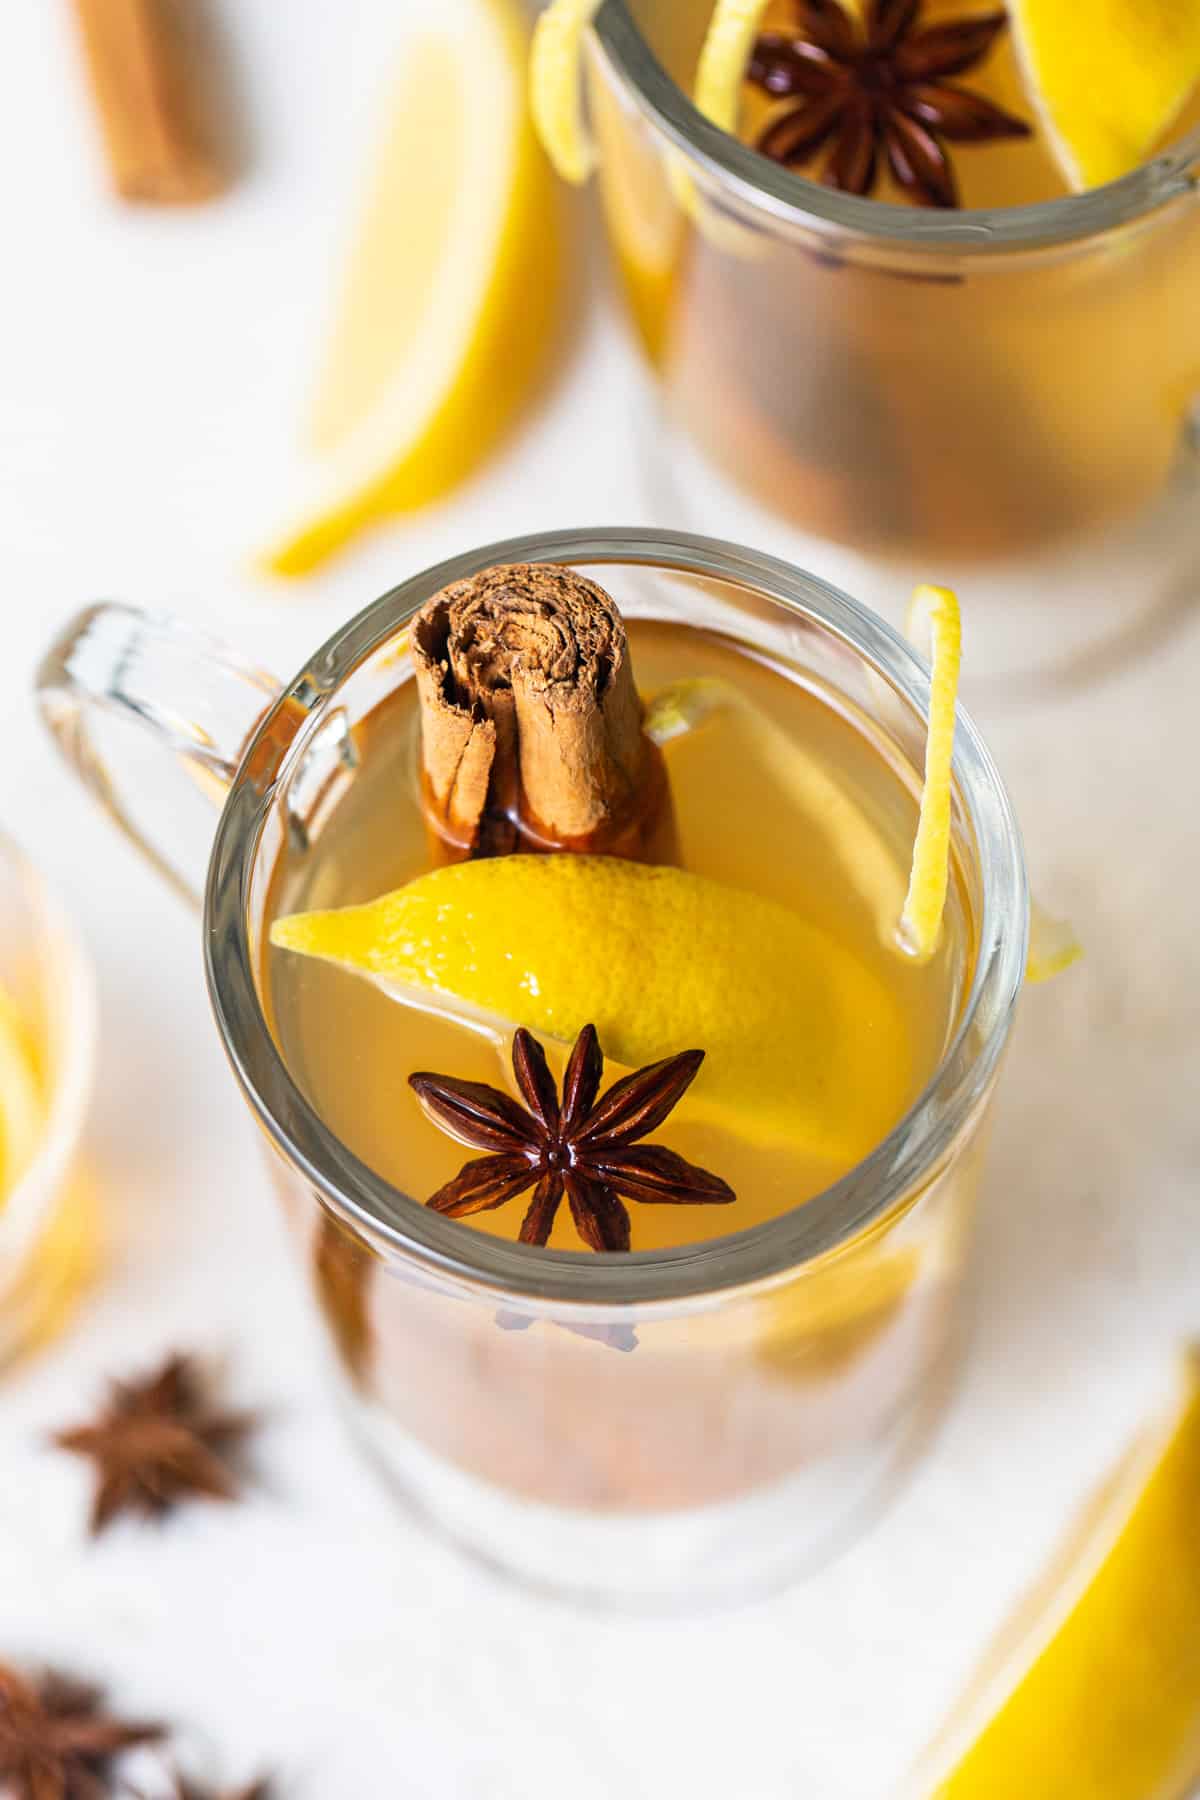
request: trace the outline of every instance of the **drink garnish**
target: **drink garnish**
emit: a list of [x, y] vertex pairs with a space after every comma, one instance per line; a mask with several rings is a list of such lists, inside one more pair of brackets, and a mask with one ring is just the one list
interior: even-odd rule
[[220, 1410], [209, 1403], [202, 1390], [199, 1373], [193, 1358], [175, 1354], [146, 1380], [112, 1382], [108, 1404], [93, 1421], [54, 1434], [56, 1446], [89, 1458], [96, 1466], [97, 1482], [90, 1523], [94, 1535], [123, 1513], [159, 1518], [192, 1497], [227, 1502], [237, 1499], [239, 1483], [228, 1458], [256, 1423], [251, 1415]]
[[[687, 1101], [690, 1116], [812, 1158], [833, 1177], [877, 1145], [902, 1115], [911, 1093], [912, 1043], [899, 1002], [876, 970], [802, 915], [775, 900], [685, 870], [605, 856], [512, 855], [440, 867], [369, 903], [277, 919], [270, 940], [280, 949], [323, 958], [373, 978], [401, 1001], [440, 1008], [496, 1036], [517, 1024], [568, 1045], [589, 1021], [596, 1024], [610, 1059], [632, 1070], [660, 1060], [680, 1044], [702, 1044], [708, 1056]], [[855, 1079], [863, 1036], [868, 1033], [879, 1078], [865, 1087]]]
[[1096, 1495], [1018, 1617], [1008, 1623], [953, 1716], [902, 1791], [918, 1800], [978, 1800], [1001, 1795], [1053, 1796], [1055, 1800], [1149, 1800], [1190, 1794], [1200, 1767], [1200, 1452], [1200, 1357], [1194, 1349], [1185, 1357], [1174, 1399]]
[[606, 591], [570, 568], [546, 563], [490, 567], [435, 594], [414, 618], [409, 639], [420, 704], [424, 787], [442, 858], [469, 855], [496, 856], [531, 847], [670, 857], [670, 802], [658, 749], [644, 736], [625, 625]]
[[921, 584], [912, 595], [905, 627], [910, 639], [932, 638], [932, 663], [924, 777], [909, 885], [900, 921], [900, 939], [906, 950], [919, 960], [926, 960], [937, 950], [949, 881], [952, 815], [952, 763], [961, 654], [961, 620], [957, 597], [949, 589]]
[[837, 189], [863, 197], [873, 193], [884, 165], [910, 200], [927, 207], [952, 208], [959, 204], [958, 186], [947, 144], [981, 144], [1031, 135], [1030, 125], [949, 78], [969, 73], [987, 57], [1008, 21], [1003, 10], [921, 27], [921, 0], [868, 0], [862, 25], [853, 22], [838, 0], [798, 0], [796, 29], [759, 34], [749, 57], [748, 79], [768, 97], [790, 103], [770, 119], [754, 145], [763, 154], [788, 167], [804, 166], [827, 148], [820, 179]]
[[101, 1689], [53, 1670], [34, 1680], [6, 1664], [0, 1664], [0, 1788], [18, 1800], [44, 1800], [50, 1796], [100, 1795], [110, 1791], [109, 1776], [117, 1759], [132, 1749], [160, 1741], [166, 1735], [162, 1726], [143, 1722], [127, 1722], [105, 1713]]
[[583, 119], [580, 92], [583, 36], [602, 0], [551, 0], [537, 21], [532, 42], [530, 64], [531, 111], [539, 137], [558, 174], [572, 184], [581, 185], [590, 178], [596, 163], [595, 149]]
[[484, 1084], [421, 1072], [408, 1079], [427, 1117], [457, 1140], [490, 1153], [469, 1163], [425, 1203], [433, 1210], [457, 1219], [502, 1206], [533, 1188], [533, 1195], [519, 1232], [521, 1243], [546, 1245], [564, 1195], [580, 1238], [594, 1252], [621, 1252], [631, 1248], [631, 1223], [625, 1201], [687, 1205], [732, 1203], [735, 1192], [721, 1179], [665, 1147], [639, 1141], [661, 1126], [691, 1084], [705, 1057], [701, 1049], [678, 1053], [616, 1081], [598, 1101], [604, 1061], [595, 1027], [588, 1023], [574, 1044], [563, 1080], [561, 1101], [542, 1046], [525, 1028], [515, 1031], [511, 1063], [524, 1108], [502, 1091]]
[[1103, 185], [1137, 169], [1163, 139], [1200, 82], [1200, 7], [1192, 0], [1093, 0], [1010, 0], [1015, 39], [1030, 93], [1039, 107], [1051, 142], [1066, 175], [1079, 190]]

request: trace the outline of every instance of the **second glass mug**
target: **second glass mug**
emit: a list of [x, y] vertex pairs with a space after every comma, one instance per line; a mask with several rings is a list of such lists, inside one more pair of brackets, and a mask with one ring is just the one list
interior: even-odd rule
[[940, 213], [864, 200], [803, 180], [706, 122], [686, 96], [711, 6], [692, 0], [603, 0], [590, 37], [588, 93], [608, 233], [629, 310], [679, 436], [671, 447], [686, 516], [711, 516], [713, 492], [706, 468], [727, 479], [726, 513], [737, 518], [735, 489], [763, 506], [766, 542], [780, 542], [766, 514], [812, 536], [874, 555], [954, 565], [1076, 539], [1142, 508], [1164, 485], [1195, 429], [1200, 372], [1200, 137], [1196, 133], [1130, 176], [1105, 188], [1032, 206]]
[[[402, 680], [407, 621], [440, 588], [499, 561], [567, 563], [613, 587], [627, 616], [704, 621], [799, 663], [872, 719], [912, 770], [921, 768], [928, 675], [903, 640], [844, 594], [778, 560], [700, 537], [611, 530], [529, 536], [469, 552], [404, 582], [349, 622], [284, 686], [167, 619], [105, 604], [81, 614], [46, 656], [38, 678], [42, 709], [64, 752], [115, 819], [183, 891], [204, 899], [204, 949], [217, 1030], [264, 1136], [276, 1186], [328, 1328], [352, 1416], [404, 1496], [438, 1526], [489, 1562], [532, 1583], [606, 1602], [668, 1604], [735, 1600], [776, 1585], [838, 1545], [906, 1459], [942, 1388], [986, 1113], [1023, 976], [1029, 911], [1019, 836], [1002, 783], [972, 723], [962, 717], [956, 749], [955, 839], [974, 925], [975, 959], [958, 1025], [927, 1091], [878, 1148], [850, 1174], [791, 1214], [708, 1243], [618, 1256], [538, 1250], [490, 1236], [432, 1212], [366, 1168], [325, 1126], [283, 1064], [260, 999], [268, 894], [279, 859], [309, 856], [337, 794], [356, 778], [355, 726]], [[155, 813], [116, 771], [103, 734], [120, 720], [132, 721], [223, 803], [212, 848], [201, 830], [167, 854], [161, 844], [177, 808], [161, 796]], [[614, 1354], [613, 1339], [634, 1329], [637, 1354]]]

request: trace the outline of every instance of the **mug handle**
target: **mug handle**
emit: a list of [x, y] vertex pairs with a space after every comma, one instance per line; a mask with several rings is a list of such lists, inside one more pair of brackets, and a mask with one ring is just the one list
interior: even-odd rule
[[121, 724], [138, 726], [219, 809], [255, 727], [280, 694], [281, 684], [216, 640], [167, 616], [112, 602], [91, 606], [71, 621], [43, 657], [34, 681], [41, 714], [64, 757], [112, 820], [177, 893], [197, 908], [201, 904], [212, 834], [202, 822], [186, 825], [178, 787], [152, 791], [152, 785], [123, 772], [107, 740]]

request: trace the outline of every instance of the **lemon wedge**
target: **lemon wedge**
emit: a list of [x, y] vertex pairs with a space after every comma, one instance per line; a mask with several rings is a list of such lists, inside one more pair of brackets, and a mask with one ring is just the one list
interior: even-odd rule
[[291, 524], [263, 559], [271, 572], [304, 574], [363, 527], [433, 501], [462, 481], [495, 445], [535, 382], [545, 357], [559, 293], [560, 251], [552, 181], [536, 144], [525, 95], [526, 28], [516, 0], [445, 0], [438, 32], [415, 39], [405, 57], [317, 395], [312, 423], [314, 459]]
[[697, 109], [712, 122], [730, 133], [736, 133], [739, 118], [741, 91], [752, 50], [771, 0], [717, 0], [697, 65], [694, 98]]
[[1068, 180], [1080, 190], [1102, 185], [1136, 169], [1161, 141], [1200, 82], [1200, 7], [1192, 0], [1142, 0], [1136, 7], [1119, 0], [1011, 0], [1010, 16], [1029, 91], [1042, 113], [1048, 133]]
[[42, 1127], [43, 1107], [34, 1054], [23, 1020], [9, 995], [0, 989], [0, 1210], [7, 1194], [21, 1177], [35, 1153]]
[[957, 598], [949, 589], [923, 584], [915, 590], [906, 617], [906, 634], [915, 643], [932, 640], [932, 668], [924, 779], [909, 886], [900, 921], [901, 941], [920, 960], [927, 960], [937, 948], [948, 887], [952, 816], [952, 761], [961, 655], [961, 619]]
[[1013, 1800], [1017, 1795], [1062, 1800], [1182, 1800], [1200, 1773], [1200, 1355], [1194, 1350], [1185, 1358], [1174, 1403], [1093, 1501], [1045, 1582], [1011, 1627], [905, 1792], [922, 1800]]
[[686, 1104], [690, 1114], [846, 1165], [866, 1154], [900, 1118], [911, 1091], [911, 1048], [898, 1005], [877, 977], [817, 928], [780, 904], [687, 872], [604, 857], [515, 855], [439, 868], [369, 904], [282, 918], [271, 929], [273, 945], [340, 963], [398, 989], [403, 999], [438, 994], [479, 1016], [566, 1042], [594, 1022], [607, 1058], [633, 1068], [695, 1046], [708, 1054]]

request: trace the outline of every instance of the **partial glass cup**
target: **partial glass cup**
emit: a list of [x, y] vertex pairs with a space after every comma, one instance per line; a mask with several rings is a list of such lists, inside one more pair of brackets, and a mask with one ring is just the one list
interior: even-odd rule
[[604, 0], [589, 40], [588, 93], [608, 237], [627, 308], [662, 398], [661, 430], [642, 432], [657, 506], [685, 525], [719, 518], [762, 545], [830, 572], [887, 609], [873, 565], [898, 565], [915, 578], [966, 581], [1010, 614], [1028, 598], [1010, 642], [997, 632], [975, 664], [997, 670], [1068, 660], [1119, 632], [1200, 560], [1195, 445], [1200, 382], [1200, 135], [1195, 133], [1124, 180], [1092, 192], [1020, 207], [942, 212], [857, 198], [801, 178], [706, 122], [687, 97], [710, 8], [706, 0]]
[[19, 1153], [14, 1180], [0, 1179], [0, 1365], [53, 1336], [69, 1315], [70, 1307], [94, 1266], [97, 1230], [91, 1187], [79, 1159], [79, 1144], [93, 1081], [96, 1032], [96, 1004], [91, 967], [62, 906], [20, 849], [0, 835], [0, 1003], [4, 1006], [4, 1080], [22, 1091], [7, 1095], [9, 1106], [31, 1111], [32, 1145], [28, 1157], [15, 1149], [5, 1093], [0, 1093], [0, 1169]]
[[[977, 731], [964, 716], [958, 735], [954, 832], [974, 927], [975, 958], [960, 1019], [938, 1071], [917, 1104], [864, 1162], [819, 1197], [773, 1222], [698, 1245], [618, 1256], [538, 1250], [488, 1235], [433, 1212], [382, 1180], [330, 1132], [282, 1062], [262, 1003], [270, 899], [317, 853], [324, 823], [361, 772], [354, 728], [405, 678], [406, 623], [439, 588], [497, 562], [567, 563], [611, 586], [627, 616], [705, 622], [810, 671], [839, 703], [868, 717], [901, 763], [921, 767], [927, 670], [902, 640], [850, 598], [783, 563], [721, 542], [669, 534], [618, 530], [545, 534], [483, 547], [410, 579], [348, 622], [264, 708], [264, 676], [169, 621], [106, 605], [76, 619], [45, 659], [38, 679], [43, 707], [63, 749], [104, 802], [184, 890], [204, 894], [204, 945], [217, 1028], [267, 1145], [273, 1177], [329, 1333], [351, 1414], [404, 1497], [480, 1557], [533, 1583], [607, 1602], [686, 1604], [739, 1598], [780, 1582], [842, 1542], [908, 1456], [941, 1391], [988, 1106], [1023, 977], [1028, 914], [1020, 840], [1007, 796]], [[226, 789], [213, 852], [200, 832], [174, 863], [150, 834], [178, 821], [170, 806], [155, 819], [99, 741], [121, 719], [153, 734], [202, 785]]]

